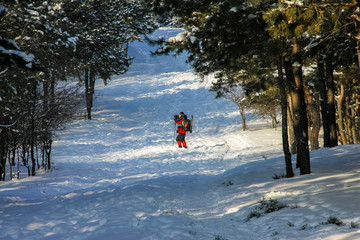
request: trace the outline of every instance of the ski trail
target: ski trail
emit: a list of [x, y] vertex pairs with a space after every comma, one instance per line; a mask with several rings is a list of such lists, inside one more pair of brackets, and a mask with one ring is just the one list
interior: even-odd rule
[[[193, 72], [185, 72], [182, 63], [177, 64], [178, 59], [155, 60], [149, 56], [144, 57], [138, 54], [140, 60], [125, 75], [114, 77], [105, 88], [97, 81], [92, 121], [79, 120], [71, 124], [68, 129], [60, 133], [53, 146], [54, 169], [50, 172], [39, 172], [38, 176], [3, 183], [0, 194], [2, 221], [0, 219], [1, 239], [70, 239], [122, 239], [131, 240], [174, 239], [205, 240], [218, 238], [251, 240], [256, 239], [313, 239], [321, 237], [328, 238], [359, 239], [357, 230], [342, 226], [318, 225], [332, 213], [348, 223], [359, 221], [356, 200], [359, 184], [357, 157], [358, 147], [354, 146], [320, 150], [312, 153], [312, 164], [315, 174], [274, 181], [270, 175], [284, 172], [281, 141], [281, 131], [269, 130], [271, 124], [265, 120], [258, 121], [248, 116], [248, 131], [242, 131], [241, 120], [235, 104], [223, 99], [215, 99], [215, 93], [207, 91], [212, 79], [208, 78], [202, 82]], [[178, 149], [174, 143], [174, 127], [173, 116], [181, 111], [195, 118], [194, 132], [187, 135], [188, 149]], [[246, 222], [247, 217], [264, 197], [283, 200], [298, 207], [294, 209], [289, 208]], [[143, 44], [139, 51], [150, 52]], [[306, 230], [300, 230], [302, 226], [309, 226]], [[290, 222], [295, 226], [291, 229]]]
[[[261, 147], [258, 154], [252, 156], [254, 143], [248, 143], [247, 133], [241, 131], [240, 118], [235, 105], [223, 99], [215, 99], [214, 94], [207, 90], [208, 84], [200, 83], [200, 79], [190, 72], [181, 73], [173, 72], [156, 75], [127, 75], [114, 78], [107, 87], [99, 87], [94, 110], [94, 119], [89, 122], [74, 124], [71, 130], [63, 135], [64, 140], [57, 145], [66, 144], [69, 148], [80, 149], [80, 153], [74, 153], [74, 158], [78, 163], [89, 164], [101, 163], [104, 168], [111, 173], [105, 181], [118, 184], [155, 178], [162, 176], [171, 176], [184, 173], [201, 174], [218, 174], [249, 161], [262, 158]], [[178, 149], [174, 137], [174, 128], [173, 115], [178, 113], [182, 111], [189, 115], [194, 115], [194, 133], [188, 133], [186, 139], [189, 149]], [[73, 142], [67, 142], [66, 137], [80, 132], [85, 133], [81, 138]], [[231, 142], [227, 141], [222, 136], [231, 134]], [[196, 99], [195, 103], [190, 99]], [[220, 114], [219, 109], [223, 109]]]
[[[202, 83], [192, 72], [171, 72], [159, 74], [127, 74], [114, 78], [105, 88], [98, 83], [92, 121], [83, 120], [75, 122], [65, 131], [59, 134], [61, 138], [54, 143], [53, 158], [56, 163], [55, 168], [45, 186], [36, 186], [41, 192], [42, 199], [27, 199], [25, 206], [8, 206], [8, 210], [16, 213], [7, 217], [10, 222], [16, 223], [22, 211], [37, 213], [23, 230], [14, 225], [4, 236], [14, 236], [21, 239], [31, 233], [39, 238], [56, 236], [60, 238], [70, 235], [77, 239], [98, 239], [110, 232], [112, 236], [125, 234], [130, 239], [211, 239], [213, 235], [212, 227], [216, 225], [216, 218], [236, 211], [239, 207], [228, 204], [230, 200], [224, 199], [222, 194], [226, 194], [226, 187], [222, 182], [239, 180], [228, 177], [232, 169], [254, 159], [262, 158], [252, 148], [253, 144], [241, 130], [240, 119], [235, 106], [223, 99], [214, 99], [214, 93], [207, 91], [208, 83]], [[178, 149], [174, 140], [174, 127], [173, 116], [181, 111], [195, 118], [193, 133], [188, 133], [186, 139], [189, 149]], [[30, 188], [38, 183], [32, 178], [28, 186]], [[74, 169], [83, 169], [75, 175]], [[47, 231], [46, 237], [40, 234]], [[203, 229], [207, 224], [210, 228]], [[210, 205], [212, 210], [208, 211]]]
[[[65, 131], [59, 134], [61, 138], [54, 143], [53, 158], [56, 162], [55, 169], [49, 176], [47, 183], [39, 187], [35, 177], [25, 186], [41, 190], [41, 199], [25, 199], [23, 206], [7, 206], [7, 211], [15, 212], [6, 219], [13, 224], [4, 235], [24, 240], [28, 234], [35, 235], [34, 239], [51, 238], [55, 236], [60, 239], [72, 236], [76, 239], [99, 239], [109, 233], [113, 236], [125, 234], [128, 239], [211, 239], [216, 228], [216, 218], [226, 216], [239, 210], [238, 202], [232, 204], [231, 199], [248, 199], [249, 188], [241, 185], [241, 180], [233, 176], [232, 170], [252, 160], [261, 158], [262, 150], [253, 151], [255, 144], [246, 136], [252, 132], [241, 132], [240, 119], [235, 106], [223, 99], [214, 100], [214, 93], [208, 91], [206, 84], [200, 83], [198, 78], [191, 72], [171, 72], [152, 75], [145, 74], [127, 75], [116, 77], [105, 87], [98, 85], [94, 104], [93, 119], [75, 122]], [[187, 134], [188, 149], [178, 149], [174, 142], [174, 128], [173, 115], [181, 111], [194, 116], [194, 132]], [[226, 182], [234, 181], [242, 188], [241, 193], [224, 198], [227, 194]], [[23, 229], [15, 225], [22, 212], [36, 212]], [[76, 168], [83, 170], [74, 174]]]

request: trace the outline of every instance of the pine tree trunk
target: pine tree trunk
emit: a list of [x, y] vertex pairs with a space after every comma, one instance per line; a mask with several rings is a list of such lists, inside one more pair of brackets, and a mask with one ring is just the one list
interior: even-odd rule
[[102, 77], [103, 83], [106, 87], [107, 84], [107, 79], [104, 77]]
[[296, 154], [296, 139], [295, 139], [293, 123], [292, 114], [291, 100], [289, 95], [287, 96], [288, 100], [287, 102], [288, 104], [287, 111], [287, 115], [288, 121], [287, 119], [288, 126], [288, 130], [290, 145], [290, 153], [292, 154]]
[[5, 180], [4, 175], [5, 175], [6, 157], [6, 148], [7, 130], [4, 128], [0, 128], [0, 181], [1, 181]]
[[278, 121], [276, 116], [273, 116], [271, 117], [272, 121], [272, 129], [273, 127], [276, 131], [277, 127]]
[[310, 136], [311, 138], [311, 150], [315, 150], [320, 148], [319, 141], [319, 137], [321, 126], [321, 120], [318, 108], [314, 108], [313, 111], [314, 111], [312, 115], [313, 115], [313, 120], [311, 132]]
[[45, 148], [47, 163], [48, 168], [50, 171], [51, 167], [51, 155], [52, 145], [52, 141], [51, 139], [47, 141], [47, 146]]
[[289, 147], [288, 137], [287, 112], [287, 97], [283, 75], [282, 68], [282, 59], [280, 56], [280, 60], [277, 66], [278, 68], [278, 82], [280, 91], [281, 101], [282, 124], [282, 136], [283, 150], [285, 159], [286, 175], [287, 178], [291, 178], [294, 177], [294, 174], [292, 166], [291, 155]]
[[43, 110], [45, 114], [47, 112], [49, 108], [48, 104], [49, 96], [49, 82], [48, 78], [45, 78], [43, 82]]
[[358, 64], [359, 70], [360, 68], [360, 43], [359, 39], [360, 35], [360, 30], [358, 30], [358, 34], [356, 40], [357, 40], [356, 53], [357, 51]]
[[329, 119], [328, 104], [327, 99], [328, 101], [328, 96], [326, 88], [325, 73], [325, 66], [324, 62], [322, 58], [320, 60], [320, 57], [317, 61], [318, 71], [319, 90], [320, 96], [320, 103], [322, 119], [323, 129], [323, 139], [324, 141], [323, 146], [326, 147], [330, 147], [330, 124]]
[[295, 85], [292, 86], [296, 87], [292, 90], [292, 95], [295, 119], [294, 120], [294, 126], [295, 136], [297, 140], [297, 157], [300, 163], [300, 174], [311, 174], [310, 163], [310, 157], [308, 143], [308, 123], [306, 106], [305, 101], [305, 97], [303, 83], [302, 63], [301, 52], [298, 44], [294, 41], [293, 52], [294, 62], [293, 60], [294, 81]]
[[[286, 77], [289, 93], [288, 101], [289, 103], [289, 109], [288, 113], [289, 117], [289, 121], [288, 121], [292, 128], [292, 133], [290, 130], [290, 135], [293, 139], [291, 142], [292, 154], [298, 153], [297, 152], [297, 139], [298, 141], [295, 131], [296, 133], [295, 126], [295, 118], [294, 114], [295, 114], [294, 106], [294, 102], [293, 98], [294, 94], [294, 85], [295, 85], [294, 81], [294, 77], [293, 73], [292, 64], [290, 60], [290, 57], [288, 57], [283, 61]], [[297, 158], [296, 167], [298, 168], [300, 167], [299, 158]]]
[[359, 99], [358, 88], [354, 87], [357, 83], [357, 80], [353, 80], [352, 79], [351, 84], [348, 89], [352, 89], [352, 93], [349, 97], [348, 107], [349, 111], [349, 116], [348, 116], [350, 124], [349, 134], [351, 138], [351, 140], [350, 140], [352, 144], [356, 144], [359, 143], [359, 120], [358, 116], [359, 110]]
[[319, 149], [319, 134], [321, 126], [321, 123], [318, 104], [316, 96], [311, 95], [311, 94], [309, 90], [310, 89], [304, 88], [305, 92], [306, 103], [308, 112], [309, 128], [309, 133], [310, 139], [309, 137], [310, 142], [311, 150], [314, 150]]
[[91, 117], [91, 99], [91, 92], [90, 87], [89, 72], [87, 68], [85, 71], [84, 81], [85, 85], [86, 104], [87, 110], [87, 117], [90, 121]]
[[359, 98], [358, 91], [356, 86], [357, 84], [357, 80], [351, 80], [346, 78], [341, 80], [339, 87], [339, 98], [337, 98], [338, 125], [340, 137], [341, 144], [355, 144], [359, 142], [359, 125], [358, 114], [359, 108], [358, 104], [359, 102]]
[[51, 77], [50, 90], [50, 103], [51, 105], [55, 103], [55, 76], [53, 73]]
[[245, 110], [244, 108], [239, 106], [240, 116], [241, 114], [242, 120], [242, 130], [245, 131], [246, 131], [247, 127], [246, 126], [246, 121]]
[[292, 50], [293, 61], [291, 62], [289, 57], [284, 61], [284, 65], [288, 83], [291, 102], [293, 111], [292, 115], [294, 127], [294, 132], [296, 140], [297, 146], [297, 164], [300, 168], [300, 174], [311, 174], [310, 165], [310, 157], [308, 145], [308, 124], [306, 107], [304, 93], [302, 74], [302, 66], [301, 53], [299, 47], [295, 41]]
[[326, 84], [327, 92], [328, 114], [328, 118], [330, 130], [330, 138], [329, 147], [333, 147], [338, 145], [337, 129], [336, 116], [336, 109], [335, 92], [335, 88], [333, 72], [334, 71], [332, 61], [330, 57], [328, 57], [326, 61]]
[[91, 68], [90, 70], [90, 74], [89, 78], [90, 84], [90, 105], [92, 109], [93, 106], [93, 98], [95, 91], [95, 75], [93, 70]]
[[359, 144], [360, 142], [360, 138], [359, 133], [360, 129], [359, 124], [359, 118], [358, 116], [360, 108], [359, 105], [360, 104], [359, 97], [359, 91], [360, 90], [356, 89], [353, 94], [354, 95], [353, 98], [355, 101], [353, 109], [352, 119], [354, 120], [354, 127], [352, 128], [354, 141], [354, 144]]
[[12, 179], [13, 173], [13, 169], [12, 165], [13, 167], [11, 160], [11, 151], [8, 152], [8, 156], [9, 170], [9, 177], [11, 181]]
[[11, 153], [11, 165], [14, 166], [16, 165], [15, 161], [16, 157], [16, 148], [13, 148], [11, 151], [12, 155]]
[[343, 109], [342, 104], [343, 106], [344, 96], [344, 87], [342, 83], [340, 83], [339, 96], [337, 99], [338, 124], [340, 139], [341, 144], [344, 145], [346, 144], [346, 139], [344, 126]]
[[30, 157], [32, 165], [31, 171], [31, 175], [34, 176], [35, 176], [36, 172], [36, 168], [35, 149], [35, 117], [36, 99], [36, 86], [34, 83], [34, 90], [33, 103], [30, 116], [31, 120], [30, 118], [31, 123], [30, 126], [31, 127], [30, 132], [31, 132], [30, 139]]
[[[343, 102], [344, 112], [345, 114], [343, 115], [344, 119], [344, 126], [346, 138], [346, 143], [349, 144], [353, 144], [352, 139], [352, 130], [351, 132], [352, 125], [352, 121], [351, 116], [352, 118], [351, 112], [350, 101], [350, 96], [347, 95], [348, 92], [345, 90], [345, 101]], [[348, 88], [350, 85], [348, 81], [345, 89], [349, 89]]]

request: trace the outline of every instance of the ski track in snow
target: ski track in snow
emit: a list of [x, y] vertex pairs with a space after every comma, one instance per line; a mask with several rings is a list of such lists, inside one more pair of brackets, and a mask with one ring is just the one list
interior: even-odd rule
[[[137, 57], [129, 72], [121, 76], [114, 76], [107, 86], [102, 86], [101, 80], [97, 82], [92, 121], [79, 120], [72, 123], [66, 131], [60, 132], [53, 149], [54, 170], [17, 181], [0, 183], [0, 239], [66, 239], [185, 240], [189, 239], [204, 240], [214, 239], [217, 234], [229, 240], [289, 239], [300, 240], [327, 239], [360, 239], [360, 231], [333, 225], [318, 225], [332, 214], [347, 222], [360, 222], [358, 206], [360, 188], [359, 167], [356, 146], [320, 150], [312, 153], [312, 168], [316, 174], [274, 181], [270, 175], [284, 173], [284, 161], [282, 155], [281, 130], [270, 129], [270, 122], [253, 118], [251, 114], [247, 115], [249, 130], [243, 133], [239, 114], [235, 104], [223, 99], [215, 99], [215, 93], [207, 91], [213, 78], [208, 77], [203, 82], [184, 65], [184, 56], [176, 59], [170, 57], [154, 58], [148, 56], [149, 48], [140, 43], [128, 51]], [[187, 134], [188, 149], [178, 149], [174, 140], [174, 127], [173, 116], [183, 110], [189, 117], [194, 114], [194, 132]], [[289, 208], [246, 222], [245, 219], [263, 197], [278, 199], [297, 208]], [[166, 29], [156, 34], [175, 34], [179, 31]], [[339, 163], [339, 157], [343, 167], [337, 171]]]
[[[58, 239], [68, 236], [69, 231], [78, 239], [96, 239], [110, 231], [114, 234], [118, 233], [127, 236], [123, 239], [210, 239], [214, 233], [211, 228], [200, 234], [195, 221], [208, 221], [216, 227], [216, 217], [237, 211], [239, 207], [223, 208], [221, 202], [227, 204], [231, 200], [223, 199], [219, 189], [223, 187], [220, 181], [221, 175], [227, 170], [253, 160], [262, 159], [269, 149], [259, 150], [254, 155], [254, 143], [248, 143], [247, 132], [241, 132], [240, 119], [235, 106], [223, 99], [215, 100], [214, 94], [207, 91], [208, 82], [203, 83], [191, 72], [174, 72], [155, 75], [120, 76], [115, 78], [105, 87], [98, 85], [92, 121], [77, 121], [67, 130], [60, 134], [60, 138], [54, 145], [53, 157], [56, 161], [55, 171], [47, 173], [49, 180], [43, 187], [31, 180], [25, 188], [38, 188], [44, 198], [24, 199], [23, 211], [36, 211], [36, 215], [31, 219], [25, 229], [19, 226], [13, 226], [13, 231], [5, 232], [5, 236], [23, 238], [31, 233], [35, 240], [54, 236]], [[178, 149], [174, 140], [174, 130], [173, 115], [181, 111], [195, 117], [194, 132], [187, 134], [188, 149]], [[227, 132], [233, 132], [231, 138], [221, 138]], [[16, 225], [16, 216], [8, 215], [12, 223]], [[51, 221], [45, 223], [41, 216], [50, 216]], [[173, 229], [177, 222], [188, 224]], [[208, 189], [205, 185], [209, 180], [214, 182]], [[209, 212], [207, 204], [213, 205], [213, 211]], [[15, 211], [19, 204], [7, 208]], [[103, 225], [107, 225], [106, 232], [102, 231]], [[208, 201], [204, 206], [204, 195]], [[83, 169], [76, 173], [73, 169]], [[160, 220], [162, 227], [156, 226]], [[170, 227], [173, 235], [168, 235]], [[115, 210], [109, 213], [109, 207]], [[116, 211], [118, 206], [121, 212]]]

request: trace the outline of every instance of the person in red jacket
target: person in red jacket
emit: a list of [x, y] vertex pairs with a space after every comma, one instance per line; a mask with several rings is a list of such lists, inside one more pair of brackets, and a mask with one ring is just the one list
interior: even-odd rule
[[178, 125], [177, 131], [178, 135], [176, 138], [177, 143], [179, 148], [183, 148], [181, 147], [187, 148], [187, 145], [185, 140], [186, 132], [185, 128], [183, 124], [183, 121], [188, 117], [183, 113], [185, 112], [180, 112], [180, 114], [176, 115], [174, 115], [174, 119], [176, 125], [177, 123]]

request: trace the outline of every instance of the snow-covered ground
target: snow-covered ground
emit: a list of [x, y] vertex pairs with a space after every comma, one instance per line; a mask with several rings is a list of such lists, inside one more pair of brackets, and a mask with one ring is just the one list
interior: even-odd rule
[[[299, 176], [297, 168], [295, 178], [274, 180], [273, 176], [285, 173], [285, 164], [282, 156], [281, 129], [275, 130], [271, 128], [271, 122], [249, 115], [249, 131], [241, 131], [241, 119], [235, 105], [227, 100], [214, 98], [215, 94], [207, 90], [212, 79], [208, 78], [201, 82], [184, 63], [185, 56], [152, 58], [148, 54], [149, 47], [144, 44], [133, 44], [131, 53], [137, 57], [127, 74], [113, 78], [106, 87], [98, 81], [93, 120], [80, 120], [71, 124], [66, 131], [60, 133], [53, 150], [54, 170], [30, 178], [0, 183], [0, 239], [68, 239], [181, 240], [192, 239], [201, 240], [222, 239], [235, 240], [292, 239], [304, 240], [325, 239], [360, 239], [360, 176], [359, 145], [340, 146], [332, 149], [322, 149], [311, 152], [312, 175]], [[174, 140], [174, 129], [173, 116], [181, 111], [194, 116], [194, 132], [187, 135], [188, 149], [178, 149]], [[257, 208], [262, 200], [275, 200], [288, 206], [281, 210], [248, 219], [249, 213], [262, 212]], [[162, 29], [155, 34], [167, 36], [176, 34], [176, 30]], [[344, 224], [329, 224], [327, 220], [339, 220]]]

